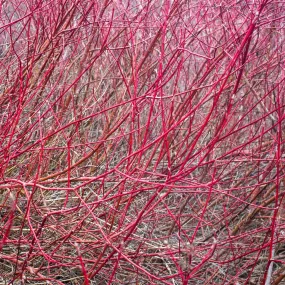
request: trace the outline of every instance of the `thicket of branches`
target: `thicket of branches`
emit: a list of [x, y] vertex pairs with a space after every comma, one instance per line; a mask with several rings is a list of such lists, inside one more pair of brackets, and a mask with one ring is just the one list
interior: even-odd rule
[[65, 0], [46, 1], [42, 0], [5, 0], [1, 2], [0, 29], [0, 284], [222, 284], [281, 284], [285, 277], [284, 127], [285, 29], [285, 3], [281, 1], [253, 0], [230, 1], [178, 0]]

